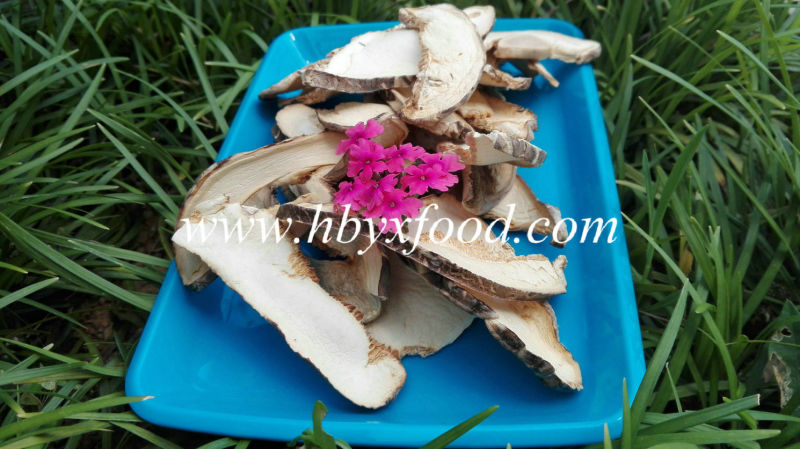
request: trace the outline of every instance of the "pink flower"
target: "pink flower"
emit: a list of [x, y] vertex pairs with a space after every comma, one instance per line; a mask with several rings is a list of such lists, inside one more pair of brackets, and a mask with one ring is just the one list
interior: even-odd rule
[[418, 216], [423, 203], [419, 198], [409, 196], [404, 190], [393, 188], [391, 190], [383, 192], [383, 200], [380, 205], [365, 212], [364, 215], [367, 218], [379, 218], [387, 223], [382, 227], [381, 232], [384, 233], [387, 231], [398, 232], [397, 222], [402, 223], [402, 217], [405, 216], [412, 218]]
[[366, 123], [360, 122], [354, 126], [345, 131], [345, 133], [351, 140], [355, 141], [358, 139], [369, 139], [378, 136], [384, 131], [384, 127], [379, 124], [375, 119], [369, 119]]
[[421, 195], [427, 192], [434, 177], [439, 177], [439, 170], [438, 170], [427, 165], [413, 165], [406, 168], [405, 175], [401, 180], [401, 184], [403, 188], [407, 189], [409, 194], [414, 195]]
[[434, 167], [438, 167], [441, 171], [450, 172], [461, 170], [465, 168], [464, 164], [460, 162], [458, 156], [454, 154], [436, 153], [426, 153], [420, 157], [425, 164]]
[[410, 143], [406, 143], [399, 146], [393, 146], [386, 149], [386, 160], [390, 172], [398, 173], [404, 171], [406, 160], [412, 163], [426, 153], [422, 147], [416, 146]]
[[349, 154], [350, 158], [348, 166], [347, 176], [354, 177], [362, 175], [367, 178], [371, 177], [374, 173], [387, 170], [387, 166], [383, 159], [384, 155], [384, 148], [378, 144], [370, 140], [360, 139], [356, 145], [350, 147]]
[[448, 172], [440, 170], [438, 167], [434, 166], [429, 169], [426, 173], [428, 180], [428, 186], [433, 189], [441, 191], [446, 191], [458, 182], [458, 177]]
[[338, 210], [346, 205], [350, 205], [353, 212], [358, 211], [362, 206], [360, 199], [364, 196], [364, 191], [370, 188], [362, 183], [342, 181], [338, 186], [338, 190], [335, 194], [334, 198], [334, 202]]

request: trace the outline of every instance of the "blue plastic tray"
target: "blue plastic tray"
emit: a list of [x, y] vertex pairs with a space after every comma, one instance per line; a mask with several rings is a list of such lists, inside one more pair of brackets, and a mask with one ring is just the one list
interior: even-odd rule
[[[170, 267], [127, 374], [126, 394], [155, 396], [150, 400], [131, 405], [143, 419], [164, 426], [235, 436], [286, 441], [310, 426], [310, 415], [315, 399], [323, 400], [330, 412], [324, 423], [326, 431], [353, 444], [376, 446], [416, 446], [427, 442], [464, 419], [492, 405], [501, 406], [495, 414], [453, 444], [462, 447], [547, 446], [595, 442], [603, 439], [603, 423], [607, 423], [613, 438], [621, 433], [622, 380], [626, 377], [632, 398], [644, 373], [644, 361], [629, 264], [607, 138], [593, 72], [590, 65], [578, 66], [547, 60], [544, 64], [562, 84], [555, 90], [538, 77], [529, 91], [507, 93], [510, 100], [534, 110], [541, 126], [534, 142], [549, 153], [542, 168], [519, 170], [542, 200], [560, 207], [565, 217], [617, 218], [616, 243], [569, 243], [565, 249], [529, 244], [522, 234], [517, 253], [565, 254], [569, 261], [566, 271], [569, 292], [551, 300], [559, 321], [561, 340], [581, 365], [585, 390], [576, 393], [552, 391], [542, 386], [536, 376], [491, 337], [479, 319], [452, 345], [426, 359], [410, 357], [403, 360], [409, 378], [394, 402], [376, 411], [359, 408], [337, 393], [311, 365], [290, 350], [279, 333], [219, 280], [197, 294], [183, 287], [174, 266]], [[282, 34], [272, 43], [243, 100], [218, 157], [222, 158], [268, 144], [277, 104], [259, 102], [257, 93], [305, 64], [321, 59], [329, 50], [344, 45], [356, 34], [388, 28], [393, 22], [301, 28]], [[499, 19], [496, 30], [546, 29], [580, 37], [582, 32], [567, 22], [549, 19]]]

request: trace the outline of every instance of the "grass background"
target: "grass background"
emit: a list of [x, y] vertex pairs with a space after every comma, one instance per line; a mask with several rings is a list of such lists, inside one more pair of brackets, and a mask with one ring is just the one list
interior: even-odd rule
[[[266, 444], [157, 428], [141, 421], [124, 405], [133, 399], [123, 397], [123, 376], [170, 258], [169, 240], [178, 208], [195, 177], [212, 162], [240, 99], [271, 39], [286, 29], [306, 25], [394, 19], [397, 8], [418, 2], [367, 1], [137, 0], [15, 0], [0, 2], [0, 446], [11, 447], [254, 447]], [[555, 17], [571, 21], [604, 46], [604, 53], [595, 64], [623, 207], [648, 369], [632, 408], [626, 409], [622, 439], [604, 445], [624, 448], [716, 446], [744, 448], [800, 447], [800, 392], [800, 346], [800, 316], [797, 312], [800, 234], [800, 101], [800, 5], [790, 1], [541, 1], [493, 2], [504, 17]]]

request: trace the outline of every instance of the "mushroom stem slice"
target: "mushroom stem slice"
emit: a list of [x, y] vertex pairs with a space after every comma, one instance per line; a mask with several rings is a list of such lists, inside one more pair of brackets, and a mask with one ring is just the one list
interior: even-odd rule
[[516, 175], [516, 166], [506, 163], [499, 163], [490, 165], [467, 165], [462, 172], [462, 206], [469, 212], [476, 215], [482, 215], [488, 212], [500, 202], [511, 189]]
[[302, 136], [315, 134], [324, 131], [325, 129], [317, 118], [317, 111], [309, 106], [301, 104], [291, 104], [279, 110], [276, 115], [276, 125], [285, 138], [293, 138]]
[[[247, 233], [243, 239], [229, 239], [222, 226], [217, 226], [204, 239], [192, 238], [187, 226], [180, 229], [172, 236], [175, 243], [200, 257], [232, 288], [262, 316], [278, 328], [293, 351], [311, 363], [344, 396], [356, 404], [369, 408], [379, 408], [394, 398], [406, 379], [406, 373], [396, 352], [372, 338], [346, 306], [332, 297], [320, 286], [319, 281], [305, 256], [290, 239], [263, 238], [257, 230]], [[273, 209], [252, 209], [233, 204], [227, 206], [219, 212], [201, 219], [209, 221], [215, 218], [221, 220], [263, 223], [268, 229], [277, 224]]]
[[599, 43], [592, 40], [577, 38], [560, 33], [542, 30], [526, 30], [522, 31], [490, 32], [484, 40], [485, 49], [498, 59], [533, 59], [540, 60], [549, 58], [558, 59], [568, 63], [582, 64], [591, 61], [600, 55], [601, 47]]
[[[263, 192], [271, 192], [273, 187], [299, 183], [306, 179], [312, 172], [320, 167], [337, 163], [342, 156], [336, 154], [338, 143], [346, 136], [333, 132], [323, 132], [318, 134], [300, 137], [257, 149], [249, 152], [239, 153], [212, 165], [202, 173], [187, 195], [177, 220], [177, 229], [181, 228], [187, 221], [195, 222], [201, 219], [203, 215], [217, 211], [226, 203], [235, 203], [244, 204], [252, 197], [257, 196], [270, 197]], [[176, 244], [174, 249], [177, 268], [184, 284], [196, 288], [203, 288], [213, 277], [205, 263], [197, 257]], [[213, 202], [215, 209], [207, 209]], [[252, 201], [248, 204], [259, 205]]]
[[409, 89], [393, 89], [389, 91], [389, 95], [395, 97], [386, 103], [397, 112], [407, 121], [417, 127], [425, 130], [436, 136], [447, 137], [445, 138], [460, 140], [468, 133], [474, 131], [468, 122], [458, 114], [454, 112], [450, 113], [439, 119], [435, 120], [418, 120], [414, 121], [406, 119], [402, 114], [402, 108], [410, 102], [409, 96], [411, 93]]
[[391, 271], [389, 295], [383, 306], [382, 314], [367, 326], [367, 332], [375, 340], [398, 351], [400, 356], [411, 355], [418, 355], [425, 357], [437, 352], [445, 346], [453, 342], [472, 322], [473, 316], [448, 301], [437, 289], [425, 282], [422, 276], [406, 265], [397, 254], [390, 253], [388, 257]]
[[419, 72], [413, 86], [413, 95], [411, 101], [402, 109], [402, 115], [407, 119], [413, 121], [436, 120], [450, 113], [467, 100], [479, 82], [486, 59], [486, 55], [480, 38], [475, 27], [461, 10], [449, 4], [440, 4], [415, 8], [402, 8], [399, 12], [399, 19], [410, 28], [419, 29], [419, 39], [422, 49], [422, 53], [419, 63]]

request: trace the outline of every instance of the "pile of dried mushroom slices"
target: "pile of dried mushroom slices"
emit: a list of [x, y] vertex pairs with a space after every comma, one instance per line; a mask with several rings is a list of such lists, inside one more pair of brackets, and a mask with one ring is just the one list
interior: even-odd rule
[[[531, 77], [515, 77], [499, 68], [510, 61], [529, 76], [542, 75], [554, 86], [557, 82], [538, 61], [549, 57], [582, 64], [600, 55], [599, 43], [546, 31], [492, 32], [496, 14], [490, 5], [461, 10], [449, 4], [399, 10], [400, 26], [357, 36], [347, 45], [329, 53], [326, 58], [296, 71], [259, 95], [269, 102], [279, 93], [302, 89], [302, 94], [282, 102], [273, 133], [279, 143], [230, 157], [207, 168], [186, 198], [173, 239], [179, 273], [185, 285], [200, 289], [218, 275], [281, 332], [292, 349], [316, 367], [338, 391], [354, 403], [371, 409], [383, 406], [395, 397], [407, 377], [401, 359], [407, 355], [429, 356], [455, 340], [476, 316], [484, 321], [492, 336], [533, 370], [547, 386], [570, 390], [582, 389], [581, 369], [560, 342], [553, 310], [546, 300], [566, 291], [563, 255], [552, 261], [541, 255], [518, 256], [507, 243], [480, 238], [468, 244], [453, 238], [440, 242], [423, 229], [416, 249], [409, 254], [410, 244], [382, 239], [374, 245], [350, 223], [342, 223], [332, 204], [334, 190], [345, 174], [347, 161], [335, 153], [347, 127], [375, 118], [386, 130], [374, 140], [386, 147], [410, 141], [430, 152], [454, 153], [466, 165], [455, 188], [444, 194], [422, 198], [425, 203], [438, 205], [426, 223], [449, 217], [456, 227], [465, 222], [485, 236], [485, 221], [469, 219], [505, 217], [512, 203], [515, 209], [511, 230], [525, 229], [540, 218], [549, 218], [549, 226], [537, 226], [534, 232], [551, 235], [561, 212], [555, 207], [541, 202], [517, 173], [517, 167], [539, 167], [547, 154], [530, 142], [538, 126], [535, 114], [504, 99], [497, 89], [528, 89]], [[313, 242], [336, 259], [319, 260], [306, 256], [292, 237], [304, 237], [318, 209], [353, 242]], [[186, 225], [223, 219], [257, 222], [269, 229], [273, 224], [292, 231], [291, 237], [262, 239], [258, 232], [247, 233], [243, 240], [229, 239], [223, 226], [211, 227], [204, 239], [193, 237]], [[330, 110], [309, 107], [341, 92], [364, 94], [364, 102], [344, 102]], [[280, 186], [291, 201], [279, 205], [275, 192]], [[406, 235], [417, 235], [417, 229], [406, 229]]]

